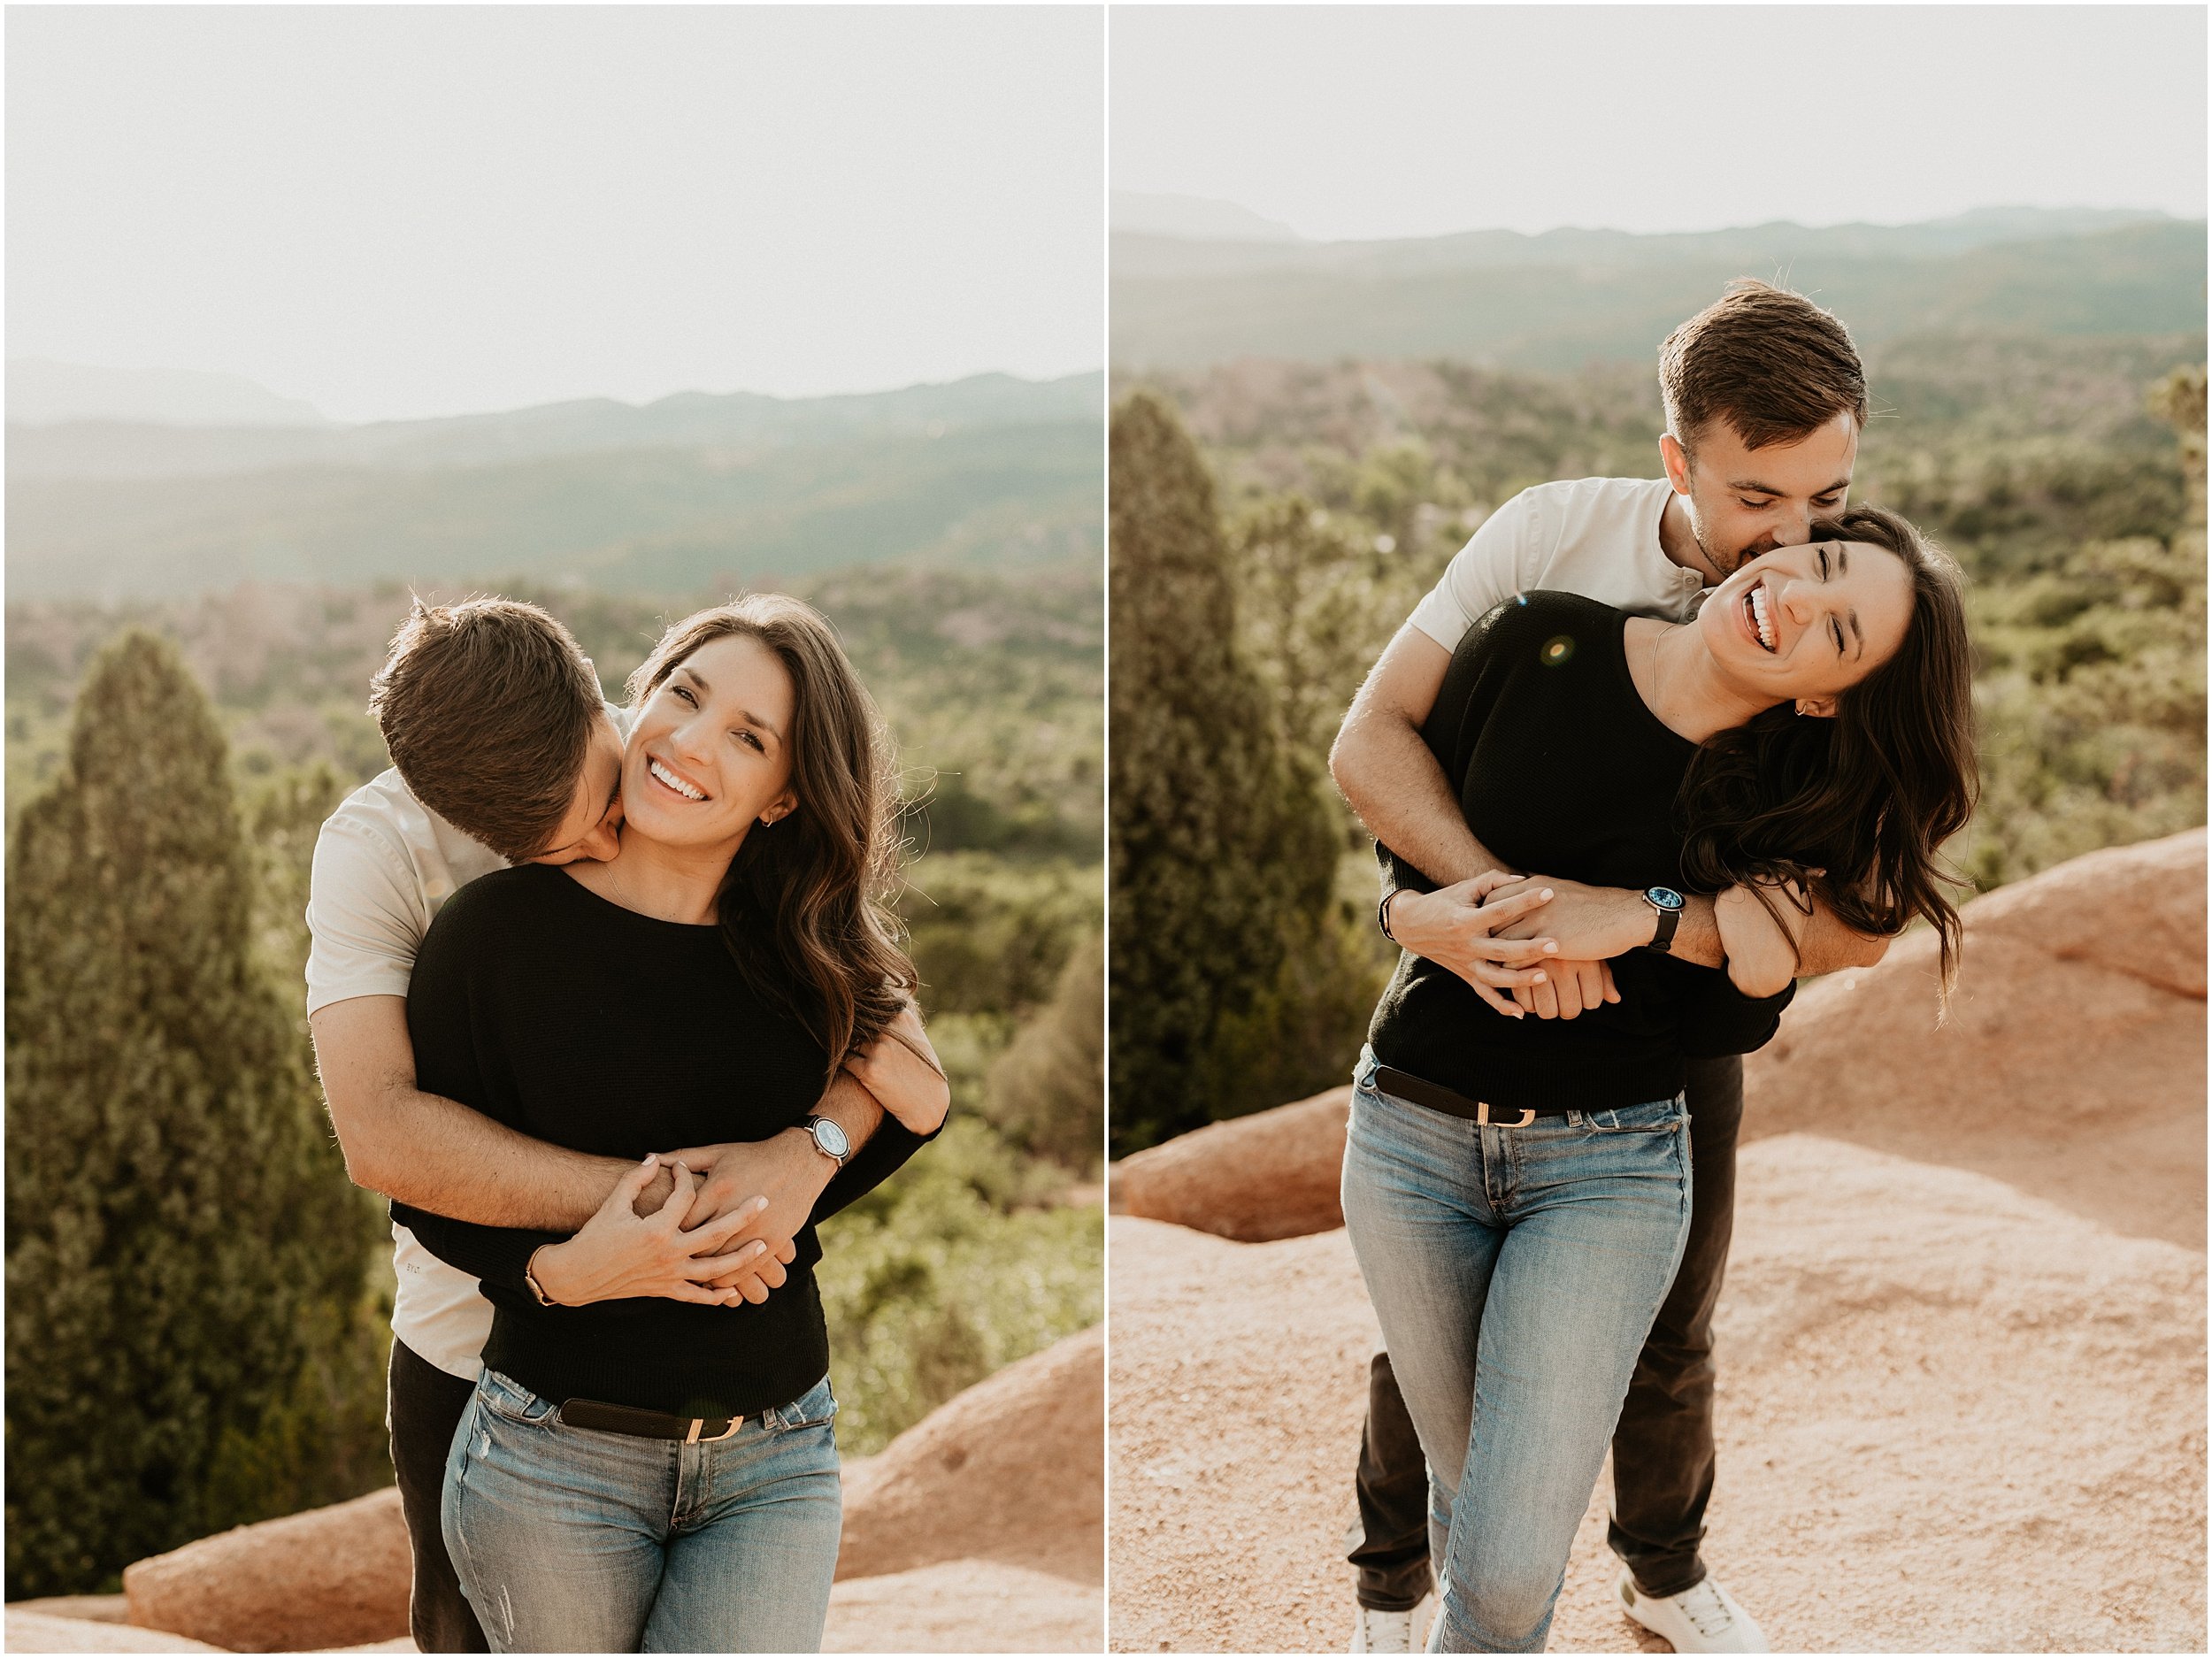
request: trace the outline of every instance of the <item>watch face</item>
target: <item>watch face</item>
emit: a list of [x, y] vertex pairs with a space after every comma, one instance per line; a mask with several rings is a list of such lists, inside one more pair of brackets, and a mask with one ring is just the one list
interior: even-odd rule
[[849, 1140], [844, 1131], [835, 1122], [824, 1118], [818, 1118], [811, 1127], [816, 1142], [825, 1153], [841, 1161], [848, 1155], [849, 1149]]
[[1645, 895], [1647, 900], [1663, 910], [1679, 910], [1685, 907], [1685, 901], [1680, 894], [1669, 888], [1655, 886], [1647, 889]]

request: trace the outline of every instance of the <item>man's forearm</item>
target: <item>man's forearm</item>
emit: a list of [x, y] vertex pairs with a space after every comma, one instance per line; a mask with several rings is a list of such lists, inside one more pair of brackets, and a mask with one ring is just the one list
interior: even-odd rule
[[380, 1149], [359, 1159], [349, 1149], [348, 1171], [358, 1183], [419, 1209], [484, 1225], [572, 1232], [585, 1224], [631, 1165], [627, 1161], [591, 1155], [530, 1138], [459, 1103], [410, 1086], [394, 1086], [384, 1094], [378, 1147], [404, 1147], [402, 1156]]
[[1373, 836], [1440, 887], [1471, 879], [1500, 865], [1469, 828], [1448, 779], [1417, 730], [1390, 708], [1356, 704], [1348, 715], [1329, 757], [1332, 774], [1340, 792]]
[[1800, 942], [1800, 977], [1812, 977], [1849, 968], [1872, 966], [1883, 959], [1891, 940], [1860, 933], [1843, 924], [1828, 907], [1816, 900]]
[[573, 1232], [588, 1219], [630, 1165], [622, 1160], [593, 1156], [534, 1140], [459, 1102], [418, 1088], [403, 999], [396, 996], [365, 996], [327, 1005], [311, 1015], [311, 1024], [320, 1078], [350, 1178], [357, 1184], [427, 1211], [485, 1225]]
[[849, 1074], [841, 1070], [815, 1108], [815, 1114], [835, 1123], [845, 1133], [851, 1150], [856, 1153], [876, 1133], [885, 1119], [886, 1110], [867, 1088]]

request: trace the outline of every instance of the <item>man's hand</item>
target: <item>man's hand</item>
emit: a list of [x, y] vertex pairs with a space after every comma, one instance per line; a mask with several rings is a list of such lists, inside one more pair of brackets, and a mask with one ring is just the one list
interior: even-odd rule
[[884, 1035], [865, 1049], [849, 1056], [843, 1065], [894, 1117], [917, 1134], [930, 1134], [941, 1125], [949, 1106], [949, 1087], [944, 1071], [924, 1030], [918, 1010], [910, 1002]]
[[534, 1254], [530, 1268], [547, 1297], [559, 1304], [573, 1306], [629, 1297], [662, 1297], [714, 1305], [731, 1304], [740, 1298], [734, 1291], [703, 1281], [728, 1272], [729, 1258], [720, 1251], [734, 1247], [749, 1264], [767, 1248], [760, 1240], [740, 1240], [740, 1235], [764, 1207], [758, 1200], [738, 1205], [728, 1213], [688, 1228], [683, 1224], [694, 1205], [696, 1186], [681, 1160], [673, 1163], [672, 1196], [654, 1212], [640, 1217], [634, 1203], [661, 1171], [657, 1158], [649, 1157], [624, 1176], [581, 1231], [561, 1243], [545, 1246]]
[[[795, 1126], [764, 1140], [685, 1149], [670, 1155], [705, 1171], [705, 1178], [693, 1199], [688, 1224], [695, 1228], [712, 1218], [756, 1203], [748, 1223], [729, 1235], [720, 1274], [707, 1282], [758, 1305], [787, 1281], [784, 1269], [795, 1256], [795, 1234], [803, 1228], [838, 1165], [817, 1148], [810, 1132]], [[750, 1240], [765, 1244], [766, 1253], [746, 1253]]]
[[[1502, 992], [1540, 984], [1558, 948], [1548, 936], [1509, 942], [1498, 935], [1549, 902], [1550, 891], [1502, 871], [1493, 871], [1425, 894], [1404, 888], [1392, 896], [1389, 911], [1391, 933], [1402, 948], [1456, 974], [1494, 1009], [1513, 1018], [1524, 1016]], [[1499, 890], [1517, 883], [1525, 888], [1509, 902], [1497, 899]]]
[[1514, 1002], [1540, 1017], [1572, 1020], [1584, 1011], [1621, 1000], [1608, 963], [1603, 961], [1554, 960], [1547, 963], [1547, 977], [1543, 982], [1516, 987], [1512, 993]]
[[1554, 895], [1539, 919], [1517, 922], [1502, 931], [1505, 938], [1525, 938], [1540, 933], [1557, 943], [1560, 956], [1575, 961], [1602, 961], [1650, 943], [1656, 928], [1656, 915], [1651, 905], [1634, 889], [1596, 887], [1555, 878], [1533, 876], [1502, 886], [1489, 902], [1505, 901], [1539, 887], [1550, 889]]

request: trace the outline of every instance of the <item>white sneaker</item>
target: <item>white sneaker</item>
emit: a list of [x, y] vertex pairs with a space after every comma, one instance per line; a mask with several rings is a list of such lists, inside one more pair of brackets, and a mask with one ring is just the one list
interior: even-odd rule
[[1349, 1651], [1354, 1654], [1412, 1654], [1423, 1651], [1434, 1603], [1432, 1595], [1425, 1598], [1411, 1611], [1379, 1611], [1362, 1606], [1357, 1608], [1355, 1629]]
[[1770, 1650], [1757, 1623], [1709, 1575], [1690, 1589], [1671, 1597], [1655, 1598], [1642, 1594], [1629, 1570], [1623, 1568], [1616, 1586], [1624, 1615], [1671, 1643], [1677, 1653], [1766, 1653]]

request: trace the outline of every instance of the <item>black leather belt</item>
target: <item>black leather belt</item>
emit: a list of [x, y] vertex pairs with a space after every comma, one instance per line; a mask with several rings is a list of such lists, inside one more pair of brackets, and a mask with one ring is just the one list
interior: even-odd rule
[[582, 1399], [572, 1399], [558, 1406], [557, 1414], [564, 1424], [585, 1429], [694, 1444], [730, 1439], [740, 1430], [745, 1418], [687, 1418], [650, 1410]]
[[1374, 1074], [1374, 1086], [1379, 1090], [1429, 1109], [1487, 1126], [1528, 1126], [1540, 1117], [1567, 1116], [1574, 1109], [1562, 1106], [1534, 1109], [1494, 1107], [1485, 1101], [1476, 1101], [1408, 1072], [1378, 1063]]

